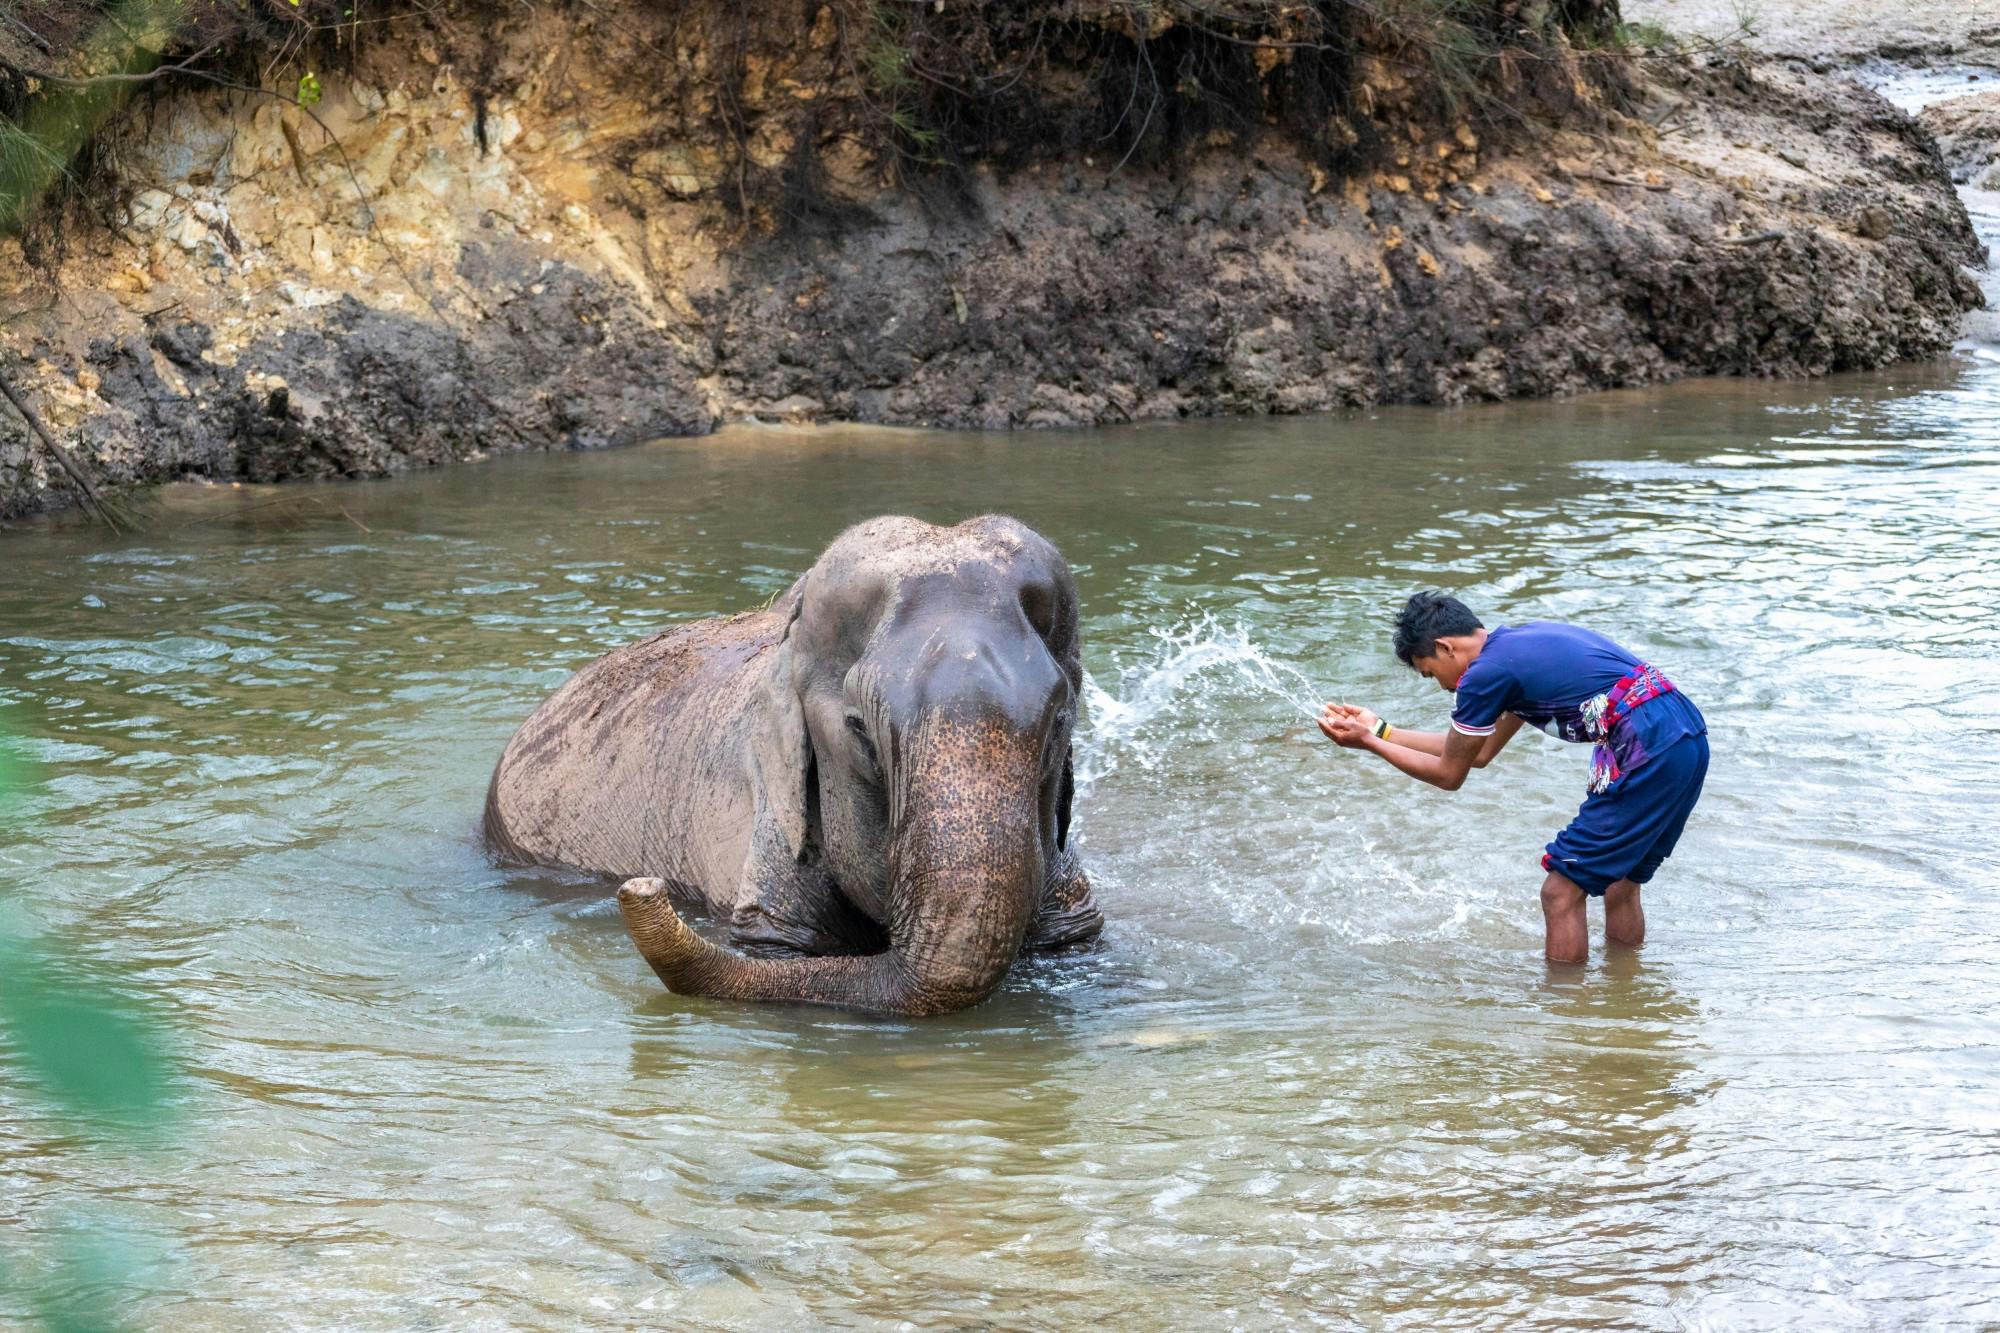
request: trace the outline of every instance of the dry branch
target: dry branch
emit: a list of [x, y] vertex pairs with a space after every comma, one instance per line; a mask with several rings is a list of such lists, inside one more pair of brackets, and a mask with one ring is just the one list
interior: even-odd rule
[[43, 424], [39, 417], [19, 394], [4, 373], [0, 373], [0, 393], [20, 414], [49, 453], [80, 490], [89, 506], [101, 520], [115, 532], [119, 531], [119, 526], [101, 500], [94, 486]]

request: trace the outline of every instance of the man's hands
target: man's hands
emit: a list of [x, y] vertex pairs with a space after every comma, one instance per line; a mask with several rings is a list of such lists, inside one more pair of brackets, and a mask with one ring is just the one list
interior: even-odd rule
[[1329, 702], [1323, 708], [1317, 720], [1318, 726], [1327, 737], [1344, 748], [1363, 748], [1378, 720], [1373, 712], [1357, 705]]
[[1475, 737], [1455, 729], [1444, 733], [1428, 733], [1397, 727], [1391, 736], [1378, 742], [1372, 733], [1378, 722], [1376, 714], [1361, 706], [1328, 702], [1315, 720], [1324, 735], [1344, 748], [1370, 750], [1405, 774], [1447, 791], [1458, 790], [1472, 767], [1483, 766], [1523, 725], [1517, 714], [1503, 714], [1491, 736]]

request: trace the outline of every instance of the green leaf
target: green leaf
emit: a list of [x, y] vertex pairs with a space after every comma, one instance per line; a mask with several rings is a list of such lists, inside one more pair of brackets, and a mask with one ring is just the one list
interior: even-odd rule
[[145, 1119], [165, 1105], [169, 1080], [165, 1044], [155, 1023], [140, 1005], [103, 985], [56, 966], [20, 943], [0, 939], [0, 976], [7, 978], [0, 990], [0, 1029], [25, 1072], [65, 1114], [87, 1118]]
[[298, 83], [297, 100], [302, 106], [313, 106], [321, 101], [323, 92], [321, 84], [314, 73], [308, 72], [301, 77]]
[[116, 1316], [116, 1289], [130, 1277], [129, 1268], [116, 1236], [104, 1230], [70, 1228], [63, 1234], [56, 1269], [29, 1293], [35, 1311], [46, 1333], [116, 1333], [125, 1326]]

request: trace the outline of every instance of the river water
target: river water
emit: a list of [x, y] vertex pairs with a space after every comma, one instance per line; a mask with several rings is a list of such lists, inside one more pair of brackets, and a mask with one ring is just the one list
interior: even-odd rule
[[[1010, 1327], [1993, 1325], [2000, 1322], [2000, 696], [1990, 686], [2000, 604], [2000, 363], [1964, 355], [1944, 365], [1806, 384], [1703, 382], [1570, 401], [1024, 436], [759, 429], [596, 456], [528, 456], [374, 485], [165, 491], [121, 540], [72, 519], [0, 534], [0, 704], [39, 767], [24, 815], [0, 834], [0, 928], [70, 940], [173, 1015], [188, 1067], [179, 1127], [166, 1147], [124, 1152], [51, 1124], [13, 1083], [0, 1084], [0, 1247], [30, 1245], [76, 1215], [104, 1218], [156, 1244], [135, 1318], [155, 1328]], [[996, 999], [961, 1016], [916, 1023], [670, 997], [637, 957], [604, 890], [490, 866], [472, 837], [487, 774], [510, 730], [580, 662], [665, 624], [757, 604], [785, 585], [845, 523], [884, 511], [949, 520], [987, 509], [1015, 513], [1057, 541], [1078, 571], [1092, 701], [1080, 743], [1079, 838], [1110, 925], [1095, 951], [1018, 966]], [[1454, 589], [1494, 620], [1573, 618], [1643, 650], [1707, 711], [1716, 756], [1702, 808], [1654, 887], [1644, 952], [1594, 956], [1579, 974], [1541, 963], [1537, 855], [1582, 796], [1586, 752], [1529, 733], [1453, 796], [1315, 740], [1299, 710], [1322, 696], [1369, 702], [1398, 724], [1442, 726], [1449, 700], [1393, 661], [1386, 631], [1401, 597], [1429, 584]]]
[[[65, 941], [170, 1015], [186, 1070], [166, 1139], [123, 1145], [55, 1122], [13, 1077], [0, 1077], [0, 1262], [56, 1247], [78, 1219], [139, 1255], [118, 1295], [135, 1326], [189, 1330], [771, 1327], [2000, 1327], [2000, 697], [1987, 685], [2000, 628], [2000, 354], [1973, 340], [1950, 363], [1804, 384], [1700, 382], [1573, 401], [997, 438], [859, 429], [755, 430], [598, 456], [532, 456], [375, 485], [165, 490], [117, 540], [72, 519], [0, 535], [0, 709], [38, 779], [0, 838], [0, 932]], [[679, 999], [657, 987], [601, 887], [489, 865], [472, 834], [488, 771], [512, 728], [578, 664], [664, 625], [762, 603], [847, 523], [884, 511], [948, 521], [990, 509], [1017, 514], [1057, 541], [1078, 573], [1089, 676], [1076, 835], [1110, 924], [1095, 950], [1022, 964], [985, 1006], [922, 1024]], [[1539, 848], [1580, 799], [1586, 753], [1528, 734], [1452, 796], [1318, 741], [1304, 714], [1325, 696], [1367, 702], [1398, 723], [1441, 728], [1450, 701], [1393, 661], [1386, 630], [1404, 594], [1449, 587], [1496, 620], [1570, 618], [1609, 632], [1666, 670], [1707, 712], [1715, 755], [1702, 807], [1654, 887], [1642, 953], [1604, 951], [1580, 972], [1540, 963]], [[1887, 89], [1910, 105], [1952, 90], [1941, 75]], [[2000, 197], [1967, 196], [1981, 228], [2000, 239]], [[0, 1293], [0, 1328], [27, 1313]]]

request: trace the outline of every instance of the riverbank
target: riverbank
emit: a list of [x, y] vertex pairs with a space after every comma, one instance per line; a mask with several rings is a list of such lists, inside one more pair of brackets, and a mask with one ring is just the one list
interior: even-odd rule
[[1676, 33], [1719, 39], [1738, 39], [1766, 56], [1799, 61], [1825, 72], [1878, 61], [1925, 65], [1950, 63], [2000, 68], [2000, 11], [1972, 2], [1928, 5], [1884, 5], [1873, 0], [1760, 0], [1753, 5], [1740, 0], [1624, 0], [1622, 7], [1628, 20], [1656, 23]]
[[[613, 445], [751, 418], [1007, 428], [1561, 394], [1703, 374], [1804, 376], [1933, 356], [1947, 348], [1979, 292], [1965, 271], [1980, 251], [1933, 141], [1913, 120], [1860, 87], [1736, 48], [1623, 61], [1615, 79], [1590, 79], [1574, 51], [1552, 65], [1569, 83], [1481, 120], [1468, 105], [1446, 113], [1403, 66], [1364, 56], [1348, 70], [1353, 105], [1327, 123], [1345, 154], [1269, 124], [1192, 135], [1163, 157], [995, 142], [941, 191], [898, 176], [798, 109], [830, 96], [801, 72], [840, 40], [820, 22], [745, 63], [724, 118], [695, 92], [705, 56], [673, 25], [629, 5], [592, 17], [516, 16], [474, 41], [422, 20], [360, 54], [311, 111], [215, 89], [165, 94], [116, 133], [122, 203], [50, 278], [11, 258], [0, 272], [0, 357], [60, 438], [108, 481], [368, 476], [506, 450]], [[68, 485], [10, 414], [0, 421], [0, 517], [70, 503]], [[685, 87], [661, 88], [660, 56], [678, 52]]]
[[[1972, 4], [1886, 7], [1857, 0], [1768, 0], [1750, 7], [1739, 0], [1624, 0], [1626, 19], [1681, 34], [1686, 39], [1730, 42], [1789, 67], [1856, 78], [1879, 91], [1898, 107], [1911, 113], [1936, 140], [1945, 166], [1957, 186], [1983, 250], [1991, 257], [2000, 241], [2000, 10]], [[1980, 274], [1985, 307], [1967, 316], [1960, 343], [1982, 356], [2000, 356], [2000, 273], [1988, 264]]]

